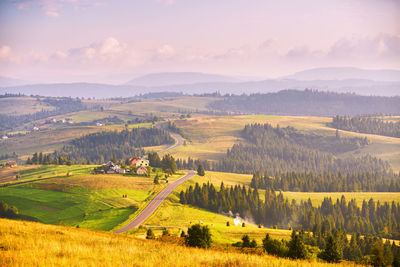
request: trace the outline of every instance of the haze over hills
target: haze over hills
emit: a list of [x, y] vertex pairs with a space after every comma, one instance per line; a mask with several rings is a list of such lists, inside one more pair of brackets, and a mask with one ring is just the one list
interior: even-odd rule
[[227, 82], [238, 82], [242, 80], [234, 77], [221, 75], [204, 73], [194, 72], [163, 72], [161, 73], [153, 73], [141, 76], [131, 80], [126, 83], [126, 85], [142, 86], [153, 87], [174, 85], [181, 84], [179, 85], [186, 84], [206, 83]]
[[121, 85], [113, 85], [97, 83], [67, 83], [22, 85], [4, 85], [0, 83], [0, 94], [9, 93], [22, 93], [28, 95], [87, 97], [105, 98], [120, 97], [125, 97], [154, 92], [181, 92], [187, 94], [194, 94], [211, 93], [218, 91], [222, 94], [262, 93], [275, 92], [286, 89], [313, 89], [322, 91], [345, 92], [354, 93], [362, 95], [372, 95], [389, 96], [400, 95], [400, 70], [366, 70], [354, 68], [318, 68], [300, 72], [278, 79], [271, 79], [256, 81], [243, 81], [243, 79], [230, 76], [203, 73], [187, 72], [175, 72], [155, 73], [141, 76]]
[[29, 83], [29, 82], [22, 80], [9, 77], [4, 76], [0, 76], [0, 85], [1, 87], [14, 86], [24, 85]]
[[287, 79], [304, 80], [348, 80], [357, 79], [379, 81], [385, 81], [389, 82], [400, 81], [400, 70], [370, 70], [357, 68], [347, 67], [333, 67], [329, 68], [316, 68], [302, 71], [283, 77]]

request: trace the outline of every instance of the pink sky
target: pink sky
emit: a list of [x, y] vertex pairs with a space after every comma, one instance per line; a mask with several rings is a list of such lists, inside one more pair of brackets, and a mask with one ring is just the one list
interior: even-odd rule
[[100, 0], [96, 1], [82, 0], [0, 0], [0, 75], [38, 82], [71, 82], [82, 81], [120, 83], [145, 73], [169, 71], [190, 71], [269, 78], [316, 67], [348, 66], [372, 69], [400, 69], [400, 0], [345, 0], [341, 1], [319, 0], [282, 0], [278, 1], [256, 0], [154, 0], [140, 1]]

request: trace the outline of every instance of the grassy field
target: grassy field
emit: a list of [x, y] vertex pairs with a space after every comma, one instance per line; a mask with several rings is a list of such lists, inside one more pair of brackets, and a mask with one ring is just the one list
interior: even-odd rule
[[[63, 224], [101, 230], [110, 230], [124, 222], [139, 209], [167, 184], [162, 180], [160, 185], [153, 185], [153, 177], [140, 177], [106, 174], [108, 175], [89, 175], [94, 166], [78, 166], [45, 166], [20, 170], [21, 179], [37, 179], [49, 177], [50, 179], [0, 188], [0, 199], [12, 206], [16, 206], [21, 214], [35, 218], [41, 222], [51, 224]], [[183, 174], [176, 174], [168, 179], [175, 180]], [[127, 195], [126, 199], [122, 195]]]
[[280, 266], [355, 266], [351, 263], [329, 264], [321, 262], [300, 260], [296, 261], [265, 255], [244, 254], [236, 252], [229, 252], [191, 248], [154, 240], [144, 240], [129, 236], [97, 231], [50, 225], [45, 225], [38, 223], [13, 221], [0, 218], [1, 229], [0, 227], [0, 265], [5, 266], [126, 266]]
[[54, 107], [40, 102], [35, 99], [37, 98], [29, 97], [9, 97], [5, 98], [0, 98], [0, 114], [11, 115], [17, 115], [32, 114], [44, 110], [48, 111], [56, 109]]

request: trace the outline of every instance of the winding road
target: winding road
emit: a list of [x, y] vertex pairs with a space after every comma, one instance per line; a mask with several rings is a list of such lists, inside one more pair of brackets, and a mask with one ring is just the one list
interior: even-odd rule
[[[161, 154], [165, 152], [169, 151], [178, 147], [182, 145], [183, 144], [183, 140], [181, 136], [180, 135], [175, 133], [169, 132], [170, 136], [174, 138], [176, 140], [175, 144], [161, 151], [160, 151], [156, 153]], [[161, 125], [166, 123], [168, 121], [165, 121], [157, 123], [156, 127], [159, 129], [161, 128]]]
[[194, 171], [188, 171], [185, 176], [173, 182], [169, 183], [169, 185], [165, 188], [154, 198], [151, 201], [143, 210], [143, 211], [130, 222], [125, 226], [115, 231], [115, 233], [122, 233], [132, 229], [138, 227], [150, 217], [173, 190], [181, 184], [185, 182], [196, 174]]
[[[195, 171], [189, 170], [185, 176], [175, 181], [169, 183], [167, 187], [166, 187], [160, 192], [159, 192], [157, 196], [153, 198], [147, 206], [142, 210], [140, 214], [136, 216], [133, 220], [123, 227], [115, 231], [115, 233], [122, 233], [138, 227], [148, 219], [157, 209], [173, 190], [186, 181], [195, 175]], [[163, 150], [158, 152], [159, 155], [163, 153], [171, 150], [182, 145], [183, 144], [183, 140], [181, 136], [177, 134], [169, 132], [170, 135], [176, 140], [175, 144]], [[161, 124], [162, 124], [167, 122], [161, 122], [156, 125], [157, 128], [160, 128]]]

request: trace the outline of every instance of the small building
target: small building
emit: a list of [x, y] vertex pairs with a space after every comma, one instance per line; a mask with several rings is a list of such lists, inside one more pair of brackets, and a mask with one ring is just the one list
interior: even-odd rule
[[33, 127], [33, 131], [39, 131], [39, 128], [37, 127]]
[[10, 167], [10, 168], [18, 166], [17, 165], [17, 163], [13, 161], [9, 161], [11, 162], [6, 162], [5, 165], [5, 167]]
[[96, 126], [100, 126], [98, 127], [103, 126], [103, 124], [99, 122], [98, 123], [97, 121]]
[[135, 166], [138, 167], [146, 167], [150, 166], [149, 163], [149, 161], [143, 158], [141, 158], [135, 162]]
[[9, 138], [9, 137], [5, 135], [1, 137], [3, 138], [1, 139], [5, 140]]
[[142, 166], [140, 167], [136, 170], [136, 173], [139, 175], [147, 175], [148, 173], [147, 168]]
[[129, 160], [130, 166], [136, 166], [136, 162], [141, 159], [138, 157], [134, 157], [130, 159]]

